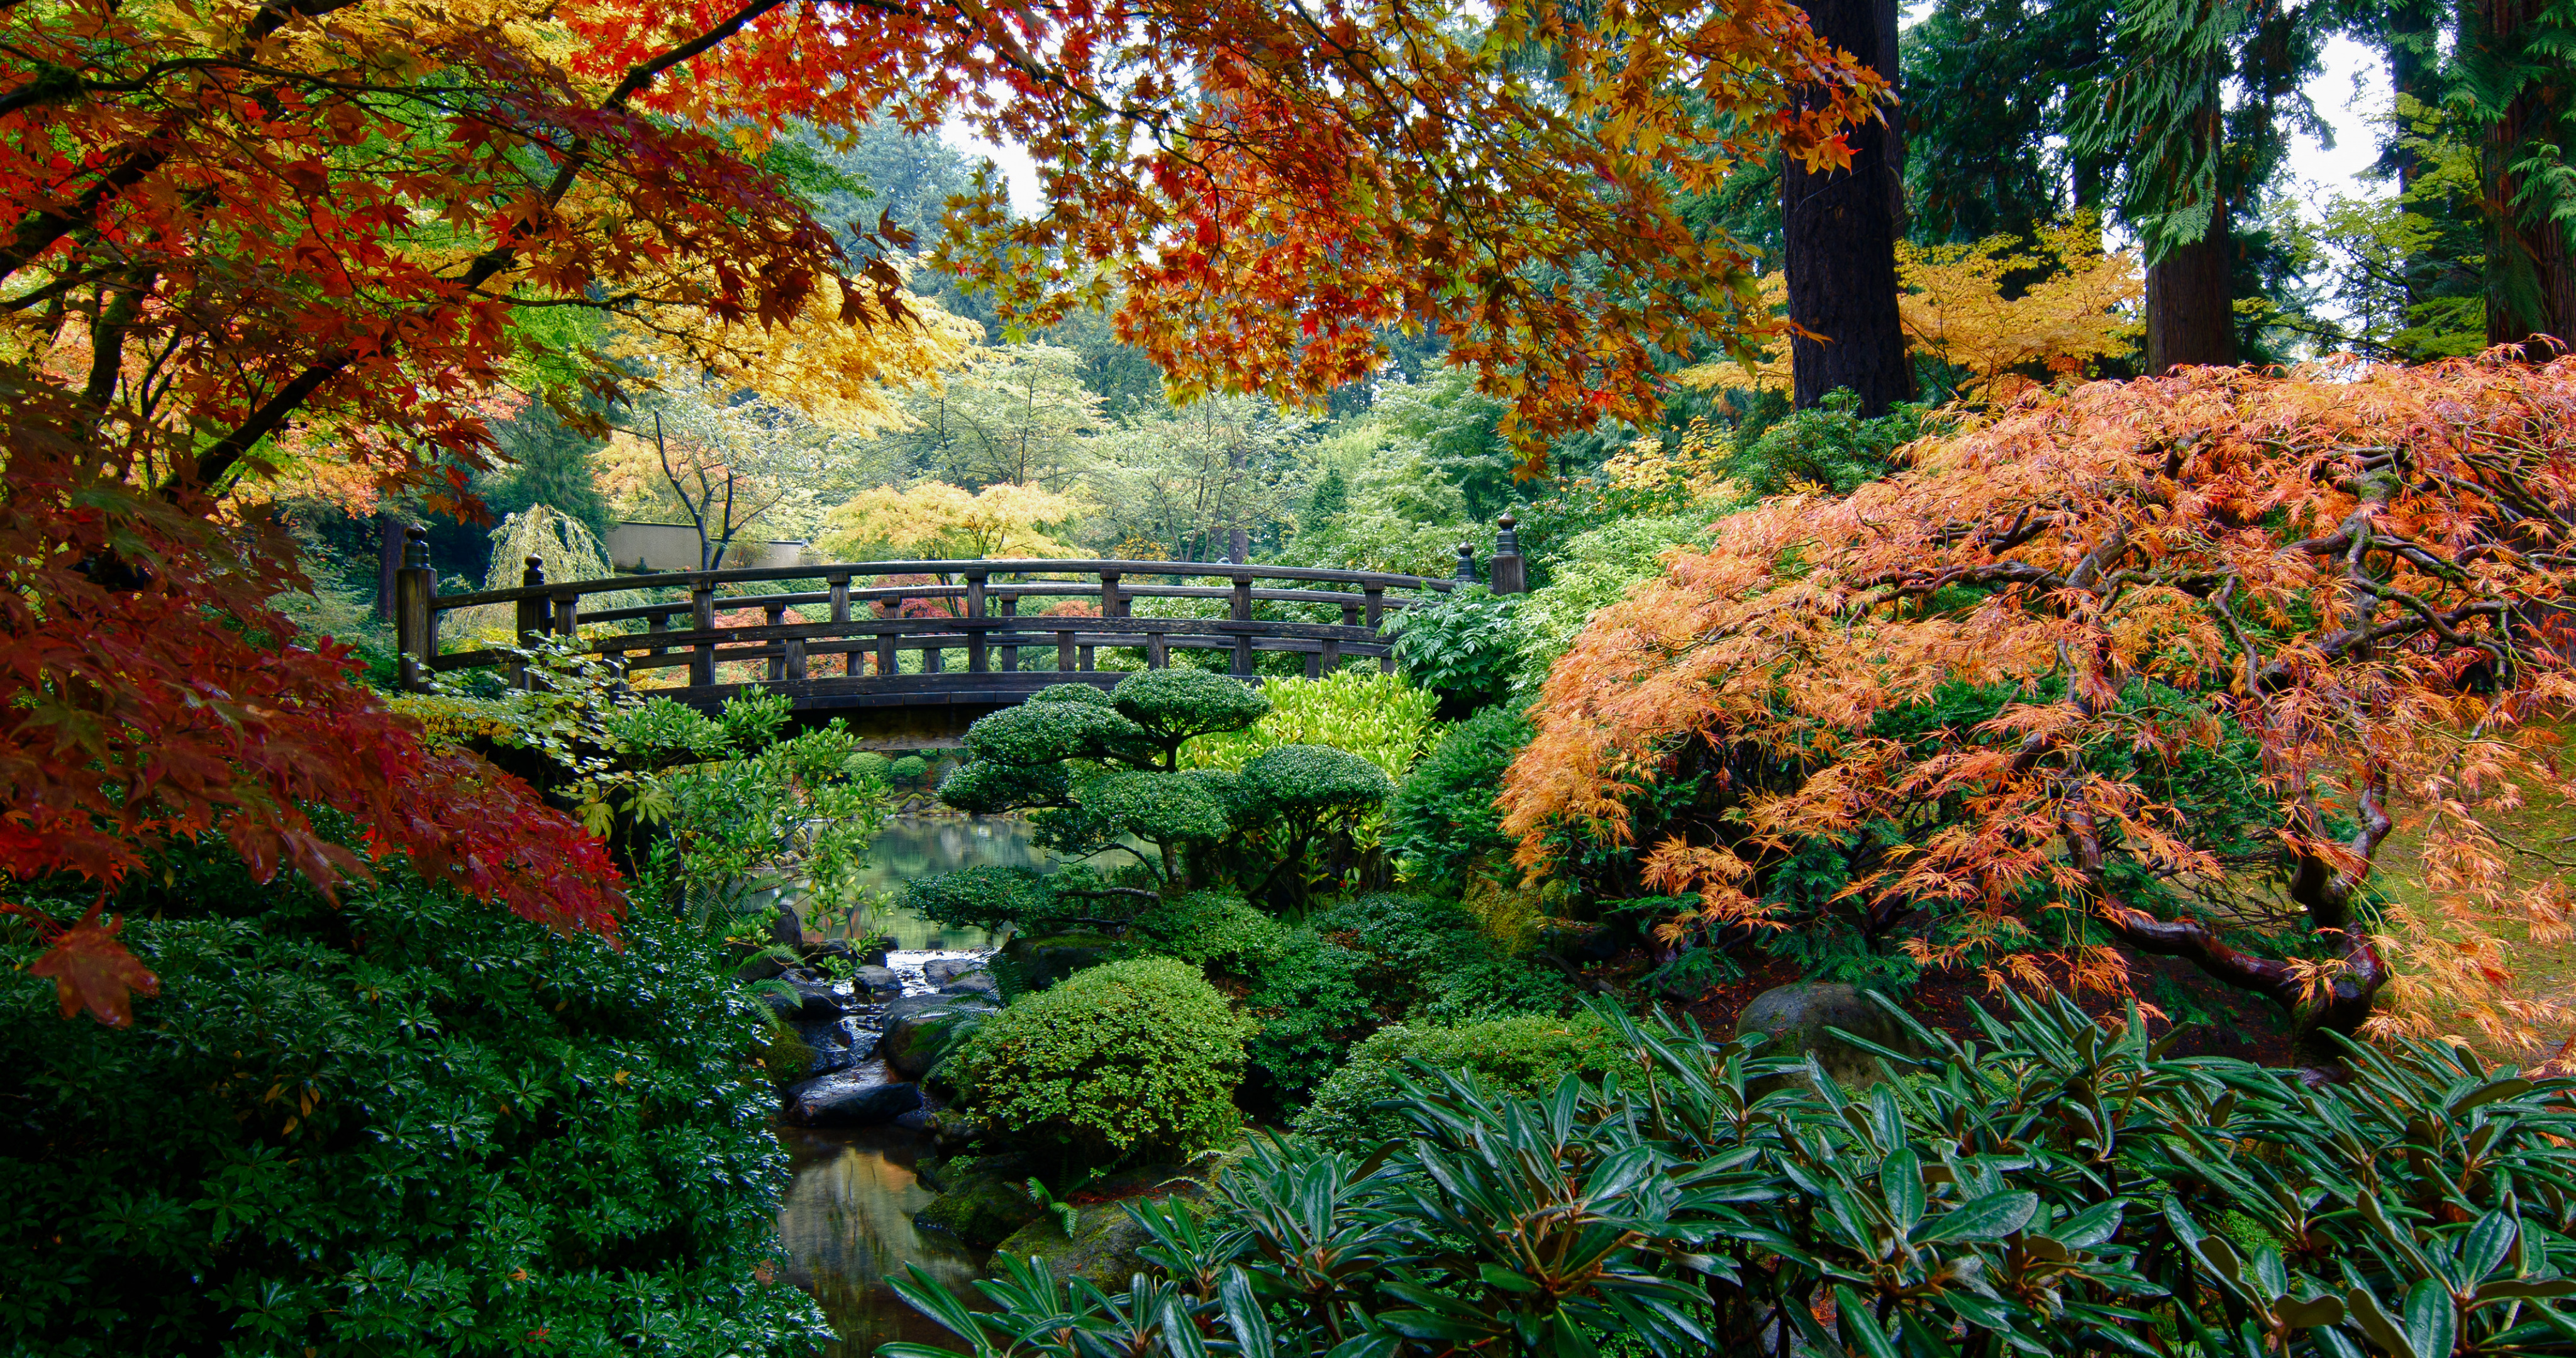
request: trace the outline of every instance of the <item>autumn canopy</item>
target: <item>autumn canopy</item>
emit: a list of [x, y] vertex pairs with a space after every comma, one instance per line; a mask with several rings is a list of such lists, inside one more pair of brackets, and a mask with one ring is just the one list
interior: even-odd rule
[[[117, 4], [75, 0], [10, 8], [0, 98], [0, 394], [6, 404], [7, 501], [0, 507], [1, 867], [18, 882], [68, 872], [109, 888], [158, 840], [218, 827], [261, 874], [290, 867], [323, 884], [367, 870], [306, 821], [309, 803], [349, 809], [394, 851], [538, 918], [605, 928], [618, 908], [613, 874], [577, 827], [468, 755], [433, 755], [345, 677], [345, 654], [295, 649], [264, 601], [297, 578], [292, 550], [254, 509], [263, 477], [322, 464], [353, 485], [463, 484], [494, 453], [481, 402], [495, 385], [603, 392], [640, 371], [546, 343], [547, 317], [585, 308], [680, 365], [750, 383], [786, 370], [868, 379], [931, 331], [873, 236], [855, 258], [781, 176], [768, 141], [790, 118], [837, 130], [873, 117], [920, 130], [950, 120], [1024, 145], [1048, 168], [1044, 209], [1014, 221], [995, 190], [965, 207], [944, 258], [1037, 320], [1101, 299], [1183, 392], [1224, 388], [1310, 398], [1371, 368], [1380, 327], [1427, 319], [1510, 410], [1521, 439], [1652, 409], [1657, 358], [1753, 326], [1740, 248], [1687, 227], [1677, 198], [1773, 151], [1832, 165], [1842, 124], [1871, 113], [1876, 80], [1840, 65], [1783, 3], [1484, 6], [1472, 37], [1449, 8], [1286, 8], [1223, 0], [992, 11], [978, 5], [511, 3], [362, 0]], [[77, 924], [38, 918], [66, 1004], [121, 1023], [129, 986], [150, 986], [98, 910]], [[1623, 278], [1618, 290], [1537, 278]]]

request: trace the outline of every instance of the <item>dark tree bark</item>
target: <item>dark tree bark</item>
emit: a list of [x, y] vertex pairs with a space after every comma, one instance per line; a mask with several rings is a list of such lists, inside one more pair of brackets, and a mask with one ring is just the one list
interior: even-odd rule
[[[2233, 311], [2232, 267], [2236, 250], [2223, 186], [2201, 239], [2175, 247], [2147, 269], [2147, 374], [2156, 376], [2182, 365], [2230, 366], [2238, 362]], [[2222, 114], [2214, 88], [2203, 110], [2197, 137], [2214, 139], [2223, 135]]]
[[2478, 21], [2493, 58], [2526, 71], [2526, 82], [2489, 132], [2484, 156], [2489, 220], [2487, 343], [2515, 344], [2546, 336], [2576, 346], [2576, 267], [2567, 233], [2544, 217], [2545, 205], [2516, 203], [2527, 186], [2508, 169], [2527, 143], [2559, 143], [2558, 127], [2576, 96], [2576, 75], [2528, 51], [2530, 35], [2551, 0], [2477, 0]]
[[[1791, 345], [1795, 404], [1811, 408], [1833, 389], [1848, 388], [1858, 394], [1864, 416], [1884, 415], [1889, 405], [1914, 395], [1913, 373], [1898, 312], [1894, 251], [1902, 200], [1902, 137], [1890, 120], [1865, 122], [1844, 134], [1854, 153], [1851, 168], [1811, 174], [1797, 161], [1788, 162], [1783, 175], [1784, 254], [1790, 319], [1825, 339], [1794, 338]], [[1894, 84], [1899, 75], [1895, 0], [1812, 0], [1805, 6], [1811, 25], [1821, 36], [1852, 54]], [[1806, 91], [1801, 100], [1820, 99], [1821, 91]]]

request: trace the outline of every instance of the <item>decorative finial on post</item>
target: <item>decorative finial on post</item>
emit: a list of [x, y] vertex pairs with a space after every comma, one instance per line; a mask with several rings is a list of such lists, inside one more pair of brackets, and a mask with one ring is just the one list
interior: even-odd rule
[[536, 587], [546, 584], [542, 558], [535, 554], [529, 554], [524, 558], [523, 587]]
[[416, 525], [406, 528], [402, 562], [403, 569], [426, 569], [430, 567], [428, 536], [425, 527]]
[[1478, 583], [1478, 577], [1475, 569], [1473, 548], [1470, 543], [1462, 541], [1456, 546], [1458, 561], [1454, 579], [1462, 583]]
[[1518, 594], [1526, 591], [1526, 569], [1516, 532], [1517, 521], [1513, 515], [1505, 513], [1498, 518], [1495, 552], [1490, 564], [1491, 590], [1497, 594]]

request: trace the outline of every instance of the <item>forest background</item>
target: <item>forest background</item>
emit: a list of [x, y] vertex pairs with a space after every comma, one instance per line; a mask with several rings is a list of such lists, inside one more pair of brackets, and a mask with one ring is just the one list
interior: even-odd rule
[[[617, 520], [704, 526], [716, 556], [745, 565], [757, 543], [778, 538], [843, 549], [824, 556], [980, 553], [956, 532], [957, 510], [876, 488], [1026, 486], [1046, 493], [1003, 510], [1020, 535], [1010, 552], [1204, 560], [1225, 557], [1236, 529], [1254, 560], [1447, 576], [1461, 541], [1488, 550], [1497, 516], [1515, 513], [1543, 584], [1566, 540], [1618, 517], [1622, 483], [1641, 484], [1620, 453], [1683, 444], [1695, 424], [1747, 448], [1792, 411], [1787, 362], [1677, 364], [1661, 420], [1645, 429], [1614, 421], [1553, 442], [1543, 477], [1516, 480], [1504, 406], [1444, 362], [1440, 337], [1387, 332], [1392, 363], [1311, 411], [1237, 395], [1174, 404], [1152, 359], [1090, 309], [1035, 331], [1005, 324], [991, 293], [929, 255], [949, 200], [975, 191], [979, 170], [1007, 177], [1023, 213], [1029, 165], [1016, 148], [873, 125], [851, 140], [806, 130], [768, 154], [857, 254], [880, 214], [918, 248], [907, 275], [953, 345], [882, 413], [836, 426], [788, 390], [762, 393], [678, 380], [628, 401], [567, 409], [539, 389], [496, 391], [486, 404], [509, 465], [470, 473], [490, 522], [438, 508], [436, 486], [379, 500], [373, 487], [286, 476], [275, 500], [310, 552], [315, 590], [277, 601], [310, 630], [391, 652], [381, 592], [388, 523], [425, 523], [446, 590], [515, 584], [520, 556], [565, 532], [521, 516], [540, 503], [602, 541]], [[1883, 425], [1827, 411], [1827, 447], [1893, 448], [1928, 410], [2017, 365], [2022, 375], [2134, 376], [2146, 360], [2137, 228], [2123, 215], [2116, 155], [2071, 149], [2067, 93], [2101, 77], [2118, 44], [2118, 15], [2104, 3], [2029, 5], [1950, 0], [1909, 8], [1902, 29], [1903, 278], [1916, 400]], [[2376, 6], [2311, 6], [2236, 52], [2228, 142], [2236, 259], [2227, 280], [2242, 358], [2278, 364], [2345, 351], [2422, 361], [2482, 348], [2484, 299], [2474, 137], [2439, 105], [2439, 53], [2414, 20]], [[1782, 300], [1778, 158], [1697, 205], [1712, 224], [1761, 249], [1769, 300]], [[617, 336], [587, 312], [551, 340], [566, 354], [616, 350]], [[2028, 58], [2032, 79], [2017, 93], [1984, 89], [1974, 73]], [[1754, 472], [1752, 489], [1823, 470], [1822, 463]], [[2052, 283], [2056, 310], [2043, 319], [2027, 301]]]

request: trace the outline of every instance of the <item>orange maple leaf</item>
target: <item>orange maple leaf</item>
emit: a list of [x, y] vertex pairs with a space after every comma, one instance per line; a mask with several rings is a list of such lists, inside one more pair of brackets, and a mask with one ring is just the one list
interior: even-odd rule
[[100, 1023], [112, 1027], [124, 1027], [132, 1022], [131, 995], [136, 992], [148, 997], [158, 995], [158, 979], [115, 938], [123, 922], [114, 920], [101, 924], [95, 911], [70, 928], [28, 969], [34, 975], [56, 981], [63, 1017], [72, 1017], [85, 1006]]

